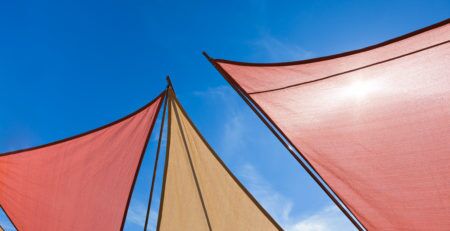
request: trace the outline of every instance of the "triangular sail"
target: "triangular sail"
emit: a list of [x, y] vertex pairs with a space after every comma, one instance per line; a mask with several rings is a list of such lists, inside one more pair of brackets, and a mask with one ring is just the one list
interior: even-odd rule
[[369, 230], [450, 230], [450, 47], [450, 19], [410, 34], [371, 47], [336, 55], [289, 63], [259, 64], [245, 63], [223, 60], [211, 60], [232, 86], [277, 128], [279, 132], [297, 149], [324, 179], [365, 227]]
[[64, 231], [99, 230], [116, 231], [122, 228], [131, 192], [140, 163], [163, 98], [162, 94], [152, 102], [138, 111], [122, 119], [98, 129], [70, 138], [39, 147], [4, 154], [0, 155], [0, 204], [18, 230], [23, 231], [31, 230], [42, 231], [60, 230]]
[[169, 138], [167, 150], [166, 166], [158, 227], [160, 231], [175, 230], [194, 230], [198, 231], [205, 230], [281, 230], [280, 226], [272, 219], [231, 173], [202, 137], [185, 113], [173, 94], [169, 97]]

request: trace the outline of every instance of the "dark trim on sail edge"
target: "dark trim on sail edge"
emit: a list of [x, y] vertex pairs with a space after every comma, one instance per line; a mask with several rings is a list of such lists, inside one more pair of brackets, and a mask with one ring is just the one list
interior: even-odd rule
[[175, 97], [175, 102], [179, 107], [184, 116], [186, 117], [191, 125], [202, 140], [216, 159], [231, 177], [234, 181], [244, 192], [260, 210], [269, 220], [272, 224], [276, 226], [278, 230], [283, 230], [282, 228], [263, 207], [253, 196], [242, 184], [237, 178], [228, 168], [223, 161], [213, 149], [206, 140], [195, 125], [182, 106], [176, 98]]
[[0, 153], [0, 158], [4, 156], [15, 154], [19, 154], [20, 153], [37, 149], [42, 148], [53, 145], [68, 141], [74, 139], [90, 134], [108, 127], [112, 126], [125, 120], [135, 115], [144, 110], [165, 94], [165, 91], [161, 93], [155, 98], [150, 102], [145, 105], [132, 113], [125, 116], [117, 120], [102, 126], [73, 136], [45, 144], [33, 147], [11, 151], [3, 153]]
[[[154, 166], [149, 195], [149, 199], [147, 209], [144, 226], [143, 230], [146, 231], [147, 229], [148, 224], [150, 216], [150, 212], [153, 196], [155, 180], [157, 172], [158, 163], [160, 152], [161, 143], [162, 139], [165, 121], [166, 112], [167, 107], [168, 97], [165, 97], [164, 106], [160, 129], [159, 136], [156, 153]], [[167, 92], [166, 90], [166, 94], [167, 96]]]
[[[134, 191], [135, 186], [140, 168], [142, 164], [143, 158], [146, 151], [147, 146], [153, 130], [156, 120], [157, 117], [155, 117], [153, 122], [150, 127], [142, 150], [137, 168], [135, 172], [133, 182], [130, 189], [129, 194], [127, 201], [127, 202], [123, 216], [122, 222], [120, 230], [123, 231], [125, 224], [132, 195]], [[160, 102], [157, 110], [156, 115], [158, 115], [160, 111], [161, 107], [163, 103], [161, 102]], [[166, 96], [167, 98], [167, 91], [166, 89], [163, 93], [163, 101]]]
[[215, 59], [216, 63], [217, 62], [232, 64], [244, 66], [284, 66], [291, 65], [304, 64], [322, 61], [331, 59], [338, 58], [363, 52], [378, 48], [384, 46], [400, 41], [421, 33], [443, 26], [450, 23], [450, 19], [448, 18], [444, 20], [434, 24], [400, 36], [377, 44], [363, 48], [345, 52], [332, 55], [326, 56], [310, 59], [295, 61], [284, 62], [266, 63], [257, 63], [234, 61], [222, 59]]
[[[33, 147], [9, 152], [1, 153], [0, 157], [16, 154], [20, 154], [20, 153], [37, 149], [61, 143], [74, 139], [87, 135], [114, 125], [119, 123], [135, 115], [144, 110], [155, 102], [162, 97], [165, 97], [166, 91], [164, 91], [155, 98], [153, 100], [137, 110], [130, 114], [117, 120], [100, 127], [96, 128], [80, 134], [59, 140], [42, 145], [37, 146]], [[122, 230], [125, 222], [127, 211], [128, 206], [131, 199], [131, 195], [136, 181], [138, 171], [139, 171], [140, 167], [146, 147], [155, 123], [153, 123], [150, 129], [143, 149], [135, 176], [133, 182], [131, 190], [124, 213], [124, 217], [123, 217], [121, 230]], [[9, 216], [6, 210], [0, 204], [0, 207], [13, 225], [16, 230], [19, 231], [14, 222]], [[162, 104], [161, 102], [157, 110], [158, 115]]]
[[[158, 216], [157, 221], [157, 225], [156, 230], [159, 231], [162, 217], [163, 208], [165, 192], [166, 180], [167, 179], [168, 165], [170, 149], [171, 135], [171, 129], [170, 129], [172, 117], [171, 119], [171, 110], [172, 110], [171, 106], [171, 102], [169, 101], [167, 105], [168, 109], [168, 127], [167, 134], [166, 153], [165, 160], [163, 177], [162, 188], [160, 194], [161, 194], [160, 199]], [[169, 85], [169, 89], [171, 87], [170, 83]]]
[[[232, 79], [229, 75], [221, 66], [217, 64], [217, 60], [213, 59], [205, 52], [202, 53], [208, 60], [241, 97], [254, 112], [269, 129], [279, 140], [296, 160], [305, 170], [335, 204], [353, 224], [359, 231], [368, 230], [364, 226], [353, 213], [328, 184], [315, 169], [305, 157], [291, 141], [287, 137], [257, 103], [248, 95], [243, 90], [237, 82]], [[292, 149], [293, 147], [302, 158], [301, 160]], [[283, 138], [279, 135], [281, 134]], [[305, 161], [306, 163], [302, 162]]]
[[291, 88], [316, 82], [332, 78], [337, 77], [350, 73], [361, 70], [381, 64], [396, 60], [411, 55], [446, 44], [450, 42], [450, 40], [446, 40], [446, 41], [436, 44], [417, 50], [401, 55], [384, 60], [356, 68], [323, 77], [318, 78], [313, 80], [303, 82], [292, 84], [286, 86], [269, 89], [265, 90], [249, 92], [246, 94], [251, 95], [258, 94], [277, 91]]

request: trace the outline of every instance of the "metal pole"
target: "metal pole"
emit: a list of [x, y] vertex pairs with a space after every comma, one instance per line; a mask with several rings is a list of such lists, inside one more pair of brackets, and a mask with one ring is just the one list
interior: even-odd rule
[[163, 112], [158, 141], [154, 166], [153, 171], [152, 179], [151, 181], [150, 194], [147, 209], [146, 217], [144, 227], [144, 229], [142, 230], [146, 231], [147, 229], [148, 224], [150, 216], [150, 212], [153, 195], [155, 181], [157, 170], [158, 163], [160, 152], [161, 143], [164, 126], [168, 99], [167, 96], [167, 89], [165, 99]]
[[[219, 72], [224, 78], [233, 88], [254, 112], [262, 121], [269, 129], [279, 140], [296, 160], [306, 171], [327, 195], [336, 205], [353, 224], [358, 230], [362, 231], [367, 230], [363, 225], [351, 212], [347, 207], [344, 208], [345, 205], [342, 201], [328, 184], [324, 180], [304, 156], [289, 140], [280, 130], [270, 119], [264, 112], [261, 108], [257, 108], [254, 106], [258, 106], [254, 101], [250, 102], [251, 98], [244, 91], [240, 89], [239, 85], [234, 81], [222, 67], [216, 64], [214, 59], [213, 59], [205, 52], [202, 53], [208, 60]], [[297, 151], [302, 158], [300, 159], [293, 149]]]

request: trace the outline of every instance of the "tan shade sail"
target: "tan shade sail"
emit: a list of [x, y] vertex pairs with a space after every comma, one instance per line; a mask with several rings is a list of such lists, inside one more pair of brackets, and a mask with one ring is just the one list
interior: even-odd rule
[[252, 64], [221, 60], [213, 60], [216, 66], [228, 81], [253, 102], [278, 128], [305, 157], [368, 230], [450, 230], [450, 42], [450, 29], [449, 20], [387, 42], [360, 50], [327, 57], [289, 63], [267, 64]]
[[244, 188], [231, 173], [202, 137], [191, 122], [179, 104], [172, 96], [169, 105], [169, 136], [167, 158], [161, 205], [158, 226], [159, 230], [164, 231], [189, 230], [256, 230], [260, 231], [267, 230], [282, 230], [276, 223]]
[[160, 107], [163, 96], [161, 95], [148, 105], [124, 118], [105, 126], [77, 136], [38, 147], [0, 155], [0, 204], [3, 208], [17, 229], [21, 231], [94, 231], [99, 230], [116, 231], [121, 229], [127, 205], [141, 159], [150, 134]]

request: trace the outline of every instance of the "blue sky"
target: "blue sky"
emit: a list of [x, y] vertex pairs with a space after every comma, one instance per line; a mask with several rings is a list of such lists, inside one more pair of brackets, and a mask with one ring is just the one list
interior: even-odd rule
[[[165, 87], [165, 75], [170, 74], [180, 101], [200, 130], [230, 168], [283, 227], [292, 230], [351, 230], [352, 226], [320, 189], [201, 54], [204, 49], [213, 57], [255, 62], [289, 61], [322, 56], [359, 48], [386, 40], [446, 19], [450, 14], [450, 1], [427, 1], [282, 1], [174, 1], [130, 0], [126, 1], [58, 0], [24, 0], [20, 1], [0, 1], [0, 152], [4, 152], [39, 145], [80, 133], [102, 125], [126, 115], [152, 99]], [[156, 139], [152, 138], [133, 198], [125, 230], [142, 230], [142, 226]], [[9, 225], [1, 215], [0, 224]]]

